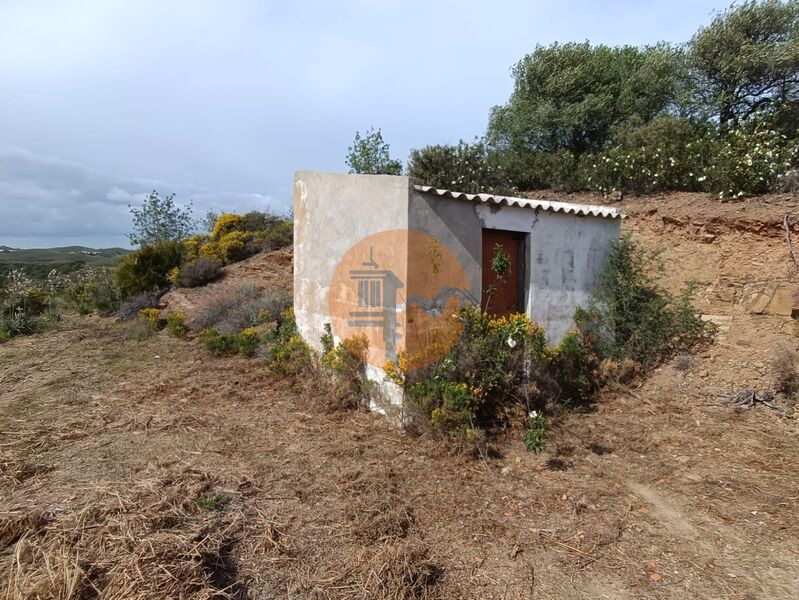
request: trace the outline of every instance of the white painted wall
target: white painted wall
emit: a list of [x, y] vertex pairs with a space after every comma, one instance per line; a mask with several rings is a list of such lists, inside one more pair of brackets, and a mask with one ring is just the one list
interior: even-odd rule
[[331, 279], [338, 263], [357, 242], [374, 234], [393, 229], [408, 229], [408, 208], [409, 178], [396, 176], [336, 174], [300, 171], [295, 174], [294, 192], [294, 311], [299, 332], [309, 345], [321, 350], [320, 338], [326, 323], [330, 322], [328, 303], [328, 292]]

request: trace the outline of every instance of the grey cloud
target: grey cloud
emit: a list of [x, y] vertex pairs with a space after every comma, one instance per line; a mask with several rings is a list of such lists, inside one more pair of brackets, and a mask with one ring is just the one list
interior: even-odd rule
[[37, 237], [57, 243], [75, 243], [75, 239], [82, 239], [84, 245], [126, 245], [130, 224], [129, 205], [138, 205], [154, 188], [161, 194], [176, 193], [176, 202], [185, 206], [191, 201], [197, 217], [209, 210], [239, 212], [250, 210], [268, 210], [284, 214], [289, 208], [286, 201], [281, 203], [266, 194], [206, 189], [196, 185], [124, 177], [100, 171], [81, 164], [53, 157], [37, 155], [27, 150], [10, 146], [0, 146], [0, 196], [3, 206], [0, 216], [0, 244], [19, 246], [18, 240]]

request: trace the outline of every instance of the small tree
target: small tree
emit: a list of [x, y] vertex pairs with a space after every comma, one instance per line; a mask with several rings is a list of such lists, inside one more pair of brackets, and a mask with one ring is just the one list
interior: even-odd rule
[[349, 147], [346, 162], [350, 169], [349, 173], [400, 175], [402, 171], [402, 162], [391, 158], [389, 151], [389, 144], [385, 143], [380, 129], [375, 130], [371, 127], [362, 138], [360, 132], [356, 131], [353, 145]]
[[129, 206], [133, 219], [133, 233], [127, 235], [132, 244], [140, 246], [149, 245], [166, 241], [178, 241], [190, 235], [195, 228], [192, 213], [192, 206], [190, 202], [186, 208], [182, 208], [174, 203], [174, 194], [166, 195], [162, 199], [154, 189], [145, 200], [141, 207]]

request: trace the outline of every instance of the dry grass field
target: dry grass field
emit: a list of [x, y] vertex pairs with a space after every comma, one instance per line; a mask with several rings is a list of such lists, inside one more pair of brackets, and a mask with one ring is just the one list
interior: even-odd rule
[[[450, 452], [439, 441], [393, 431], [374, 413], [329, 411], [318, 387], [274, 377], [257, 359], [210, 357], [195, 340], [158, 335], [143, 341], [128, 340], [124, 324], [95, 317], [68, 318], [58, 329], [0, 344], [0, 594], [10, 599], [315, 598], [497, 598], [719, 598], [738, 599], [795, 598], [799, 567], [799, 439], [792, 411], [781, 405], [740, 408], [728, 400], [733, 391], [773, 387], [773, 357], [799, 347], [790, 317], [758, 310], [767, 286], [790, 286], [794, 277], [781, 225], [782, 214], [797, 208], [784, 199], [725, 206], [684, 196], [624, 201], [627, 223], [647, 245], [664, 247], [671, 284], [690, 277], [698, 282], [698, 306], [721, 324], [715, 343], [691, 356], [678, 357], [634, 385], [603, 390], [593, 410], [565, 415], [552, 431], [546, 451], [529, 455], [518, 432], [494, 441], [496, 455], [479, 458]], [[252, 278], [276, 268], [270, 276], [286, 283], [288, 261], [264, 259], [262, 267], [238, 267]]]

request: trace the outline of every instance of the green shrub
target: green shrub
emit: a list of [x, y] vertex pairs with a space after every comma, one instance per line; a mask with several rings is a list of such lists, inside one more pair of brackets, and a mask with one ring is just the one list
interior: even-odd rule
[[221, 356], [230, 355], [238, 353], [249, 357], [254, 355], [261, 342], [259, 334], [253, 328], [247, 328], [240, 332], [236, 333], [221, 333], [214, 329], [206, 329], [201, 332], [200, 339], [203, 345], [208, 351], [217, 356]]
[[200, 339], [204, 347], [211, 353], [217, 356], [222, 356], [236, 354], [239, 350], [238, 334], [223, 334], [213, 329], [206, 329], [201, 332]]
[[300, 335], [297, 329], [292, 308], [288, 308], [279, 314], [274, 330], [267, 337], [266, 361], [269, 368], [277, 373], [286, 375], [300, 372], [310, 365], [311, 357], [311, 351]]
[[537, 411], [531, 411], [528, 415], [528, 426], [526, 431], [524, 440], [526, 448], [528, 452], [539, 453], [544, 449], [548, 435], [546, 416], [542, 413]]
[[691, 287], [687, 286], [680, 296], [673, 296], [660, 285], [657, 274], [662, 272], [658, 254], [645, 249], [627, 233], [612, 243], [605, 267], [600, 275], [597, 287], [587, 309], [577, 308], [575, 319], [582, 336], [591, 340], [601, 355], [617, 360], [632, 359], [648, 369], [678, 352], [686, 350], [698, 343], [710, 333], [712, 326], [702, 321], [691, 303]]
[[11, 336], [7, 330], [4, 327], [0, 326], [0, 343], [3, 343], [9, 340]]
[[169, 274], [175, 268], [180, 266], [183, 258], [183, 247], [180, 242], [166, 241], [143, 247], [126, 255], [114, 273], [114, 277], [119, 288], [125, 297], [145, 292], [152, 292], [160, 290], [169, 285]]
[[255, 233], [253, 237], [254, 244], [267, 251], [277, 250], [286, 247], [291, 246], [293, 241], [293, 221], [286, 219], [281, 219], [269, 225], [264, 229]]
[[213, 495], [207, 495], [199, 496], [194, 499], [195, 504], [201, 509], [209, 511], [221, 511], [232, 499], [231, 495], [223, 492]]
[[492, 317], [471, 306], [458, 312], [458, 326], [462, 328], [460, 338], [440, 360], [433, 364], [417, 370], [405, 370], [403, 376], [409, 399], [415, 408], [415, 412], [436, 429], [456, 433], [460, 438], [475, 438], [479, 430], [497, 427], [506, 419], [508, 407], [519, 406], [525, 411], [549, 409], [552, 402], [564, 402], [564, 392], [552, 369], [555, 353], [548, 345], [542, 328], [531, 321], [526, 315], [516, 314], [505, 317]]
[[425, 185], [469, 193], [489, 193], [508, 194], [513, 190], [503, 164], [502, 156], [491, 152], [483, 142], [467, 143], [461, 140], [456, 146], [448, 145], [433, 145], [411, 151], [408, 168], [408, 174]]
[[188, 330], [185, 323], [187, 318], [186, 312], [180, 311], [176, 311], [171, 313], [167, 316], [166, 323], [168, 332], [175, 337], [184, 337]]

